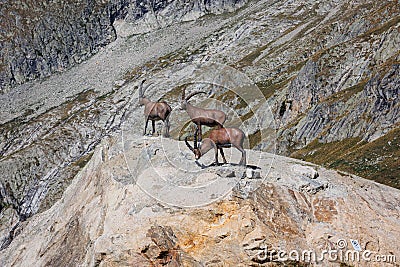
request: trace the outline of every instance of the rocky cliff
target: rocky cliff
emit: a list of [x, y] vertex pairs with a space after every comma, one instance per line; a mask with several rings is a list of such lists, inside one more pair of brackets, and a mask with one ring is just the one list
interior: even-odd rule
[[19, 1], [15, 2], [3, 1], [0, 5], [0, 13], [2, 20], [0, 27], [1, 32], [0, 41], [0, 92], [30, 80], [47, 78], [53, 73], [63, 71], [97, 53], [100, 48], [115, 40], [117, 36], [115, 31], [114, 22], [118, 19], [129, 21], [137, 32], [146, 32], [182, 21], [192, 20], [208, 13], [221, 13], [225, 11], [232, 11], [243, 5], [244, 1], [165, 1], [161, 0], [151, 1], [112, 0], [108, 1], [50, 1]]
[[[142, 130], [142, 108], [137, 105], [137, 93], [135, 86], [143, 77], [153, 84], [146, 93], [150, 98], [167, 100], [173, 107], [172, 128], [173, 139], [178, 139], [190, 131], [185, 113], [177, 110], [183, 85], [190, 91], [201, 89], [208, 91], [208, 98], [192, 98], [195, 104], [222, 109], [228, 113], [227, 126], [238, 126], [246, 131], [248, 148], [295, 157], [366, 177], [394, 187], [399, 187], [399, 56], [399, 7], [396, 1], [382, 1], [375, 3], [360, 0], [351, 2], [337, 1], [252, 1], [237, 10], [244, 2], [161, 2], [156, 5], [119, 2], [91, 3], [89, 10], [63, 2], [52, 2], [52, 8], [62, 7], [70, 10], [64, 14], [89, 14], [94, 22], [75, 15], [70, 21], [74, 33], [69, 38], [55, 37], [46, 31], [68, 34], [71, 30], [60, 21], [68, 21], [56, 11], [41, 17], [40, 9], [47, 10], [46, 3], [15, 2], [16, 11], [3, 11], [11, 6], [7, 3], [1, 3], [1, 12], [6, 12], [4, 23], [8, 25], [36, 16], [49, 21], [40, 32], [46, 37], [40, 47], [50, 49], [48, 54], [35, 47], [36, 59], [46, 55], [43, 64], [60, 64], [69, 52], [81, 59], [65, 65], [64, 71], [40, 81], [30, 81], [3, 92], [0, 96], [0, 213], [1, 248], [8, 247], [28, 218], [51, 207], [62, 195], [75, 176], [91, 159], [94, 149], [104, 138], [121, 134], [121, 126], [129, 127], [137, 136]], [[34, 42], [18, 37], [1, 41], [2, 60], [10, 60], [1, 71], [7, 88], [10, 84], [10, 65], [21, 66], [19, 84], [30, 78], [43, 77], [38, 73], [29, 77], [30, 60], [17, 49], [31, 47]], [[23, 15], [23, 8], [35, 7], [31, 13]], [[62, 61], [48, 61], [54, 55]], [[207, 13], [220, 13], [224, 10], [234, 11], [217, 15]], [[76, 33], [83, 33], [82, 43]], [[6, 31], [13, 35], [13, 27]], [[119, 177], [118, 182], [130, 178]], [[37, 33], [30, 32], [29, 39]], [[70, 66], [87, 59], [74, 67]]]
[[[14, 15], [23, 20], [36, 19], [39, 24], [32, 24], [21, 26], [21, 30], [33, 31], [23, 38], [10, 38], [0, 44], [5, 46], [14, 45], [16, 50], [32, 48], [37, 53], [45, 55], [45, 50], [56, 50], [55, 57], [65, 59], [74, 53], [80, 60], [94, 54], [102, 46], [116, 38], [113, 22], [118, 18], [122, 18], [115, 25], [121, 38], [77, 68], [69, 70], [42, 82], [26, 83], [0, 96], [2, 104], [1, 117], [1, 169], [4, 174], [0, 178], [0, 201], [2, 238], [1, 247], [7, 246], [13, 235], [13, 227], [9, 227], [9, 218], [14, 226], [39, 211], [47, 209], [59, 198], [76, 173], [87, 163], [95, 146], [106, 136], [118, 130], [126, 112], [136, 109], [132, 102], [132, 87], [117, 93], [125, 73], [133, 66], [142, 64], [155, 55], [162, 56], [186, 44], [185, 35], [178, 39], [175, 31], [185, 32], [194, 38], [193, 43], [215, 28], [214, 27], [189, 25], [177, 25], [165, 31], [163, 41], [177, 44], [161, 48], [157, 42], [162, 35], [158, 32], [148, 34], [145, 41], [140, 35], [136, 35], [138, 28], [142, 31], [151, 24], [147, 31], [168, 26], [182, 20], [190, 21], [204, 14], [233, 10], [244, 3], [237, 1], [230, 2], [224, 1], [161, 3], [155, 7], [146, 2], [138, 2], [128, 6], [125, 2], [96, 3], [80, 3], [54, 2], [50, 3], [18, 2], [14, 5], [3, 3], [1, 7], [6, 14], [10, 15], [4, 23], [11, 23], [4, 30], [13, 34]], [[14, 61], [16, 53], [10, 48], [0, 50], [7, 54], [1, 59], [8, 60], [23, 72], [30, 68], [30, 64], [26, 64], [26, 56], [21, 54], [23, 59]], [[169, 20], [159, 26], [151, 19], [155, 14], [160, 22], [165, 15]], [[43, 59], [44, 64], [62, 64], [50, 58]], [[29, 71], [27, 76], [21, 73], [19, 83], [24, 82], [29, 75], [37, 76]], [[28, 38], [37, 37], [39, 33], [46, 37], [33, 42]], [[30, 8], [36, 11], [25, 15], [18, 13]], [[179, 10], [174, 17], [169, 16], [175, 8]], [[137, 23], [124, 23], [123, 16], [128, 21]], [[132, 53], [129, 46], [138, 50]], [[180, 5], [185, 5], [185, 9], [180, 10]], [[92, 16], [93, 22], [86, 16]], [[42, 60], [39, 56], [33, 60]], [[29, 25], [36, 25], [33, 30]], [[9, 10], [16, 8], [15, 13]], [[71, 16], [78, 13], [82, 16]], [[45, 20], [52, 21], [48, 25]], [[38, 65], [32, 61], [32, 66]], [[12, 75], [17, 72], [7, 72]], [[84, 43], [80, 44], [80, 37]], [[68, 35], [67, 40], [62, 39]]]
[[[205, 168], [195, 164], [193, 157], [182, 142], [159, 138], [142, 138], [126, 131], [119, 139], [105, 139], [94, 153], [91, 160], [77, 176], [59, 201], [48, 210], [35, 216], [15, 229], [19, 234], [7, 249], [0, 252], [0, 265], [5, 266], [29, 266], [33, 261], [38, 266], [66, 265], [71, 266], [283, 266], [306, 266], [311, 263], [321, 266], [381, 266], [385, 263], [396, 264], [392, 257], [400, 254], [400, 248], [397, 241], [400, 236], [400, 202], [398, 190], [347, 174], [329, 170], [297, 160], [248, 150], [249, 164], [253, 165], [253, 169], [231, 165], [216, 166]], [[353, 247], [349, 240], [357, 240], [361, 250], [358, 261]], [[234, 163], [239, 160], [241, 153], [226, 151]], [[377, 256], [385, 256], [386, 261], [376, 262]], [[313, 253], [303, 259], [303, 250]], [[206, 163], [208, 159], [202, 159], [201, 164]], [[330, 253], [324, 256], [324, 249]]]

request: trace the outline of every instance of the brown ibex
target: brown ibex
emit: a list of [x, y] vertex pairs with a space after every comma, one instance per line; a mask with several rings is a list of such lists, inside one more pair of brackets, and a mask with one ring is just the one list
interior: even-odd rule
[[153, 102], [148, 99], [144, 97], [144, 92], [149, 86], [149, 85], [143, 88], [144, 80], [140, 83], [138, 90], [139, 90], [139, 104], [144, 105], [145, 125], [144, 131], [144, 135], [146, 135], [147, 128], [149, 120], [153, 121], [152, 122], [152, 136], [155, 132], [155, 122], [161, 119], [164, 123], [164, 136], [169, 138], [169, 132], [170, 124], [169, 119], [172, 109], [165, 101], [161, 102]]
[[195, 95], [203, 93], [206, 94], [205, 92], [201, 91], [192, 93], [185, 97], [185, 89], [183, 89], [180, 110], [186, 110], [192, 122], [195, 123], [199, 131], [199, 141], [203, 140], [202, 139], [202, 131], [201, 126], [203, 125], [211, 127], [218, 126], [218, 128], [223, 128], [223, 125], [226, 120], [226, 114], [220, 110], [210, 109], [205, 109], [193, 106], [187, 101]]
[[185, 142], [188, 147], [194, 154], [196, 160], [200, 159], [206, 153], [213, 148], [215, 152], [215, 164], [219, 164], [218, 159], [218, 149], [220, 152], [225, 164], [227, 162], [222, 148], [235, 147], [242, 153], [242, 157], [238, 165], [246, 165], [246, 153], [243, 146], [245, 135], [243, 131], [237, 128], [220, 128], [218, 129], [214, 129], [210, 131], [209, 138], [205, 138], [201, 143], [199, 148], [198, 146], [197, 135], [198, 128], [194, 135], [194, 147], [191, 146], [188, 141], [188, 137], [185, 138]]

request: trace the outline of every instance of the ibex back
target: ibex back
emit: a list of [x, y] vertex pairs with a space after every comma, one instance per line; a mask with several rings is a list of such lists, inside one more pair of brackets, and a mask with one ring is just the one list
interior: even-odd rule
[[223, 124], [225, 123], [226, 119], [226, 114], [222, 111], [214, 109], [205, 109], [193, 106], [187, 101], [192, 97], [197, 94], [204, 93], [206, 92], [196, 92], [192, 93], [185, 98], [185, 88], [182, 94], [181, 105], [180, 109], [185, 110], [191, 119], [192, 122], [196, 124], [199, 133], [198, 140], [201, 141], [202, 139], [202, 131], [201, 126], [203, 125], [211, 127], [217, 126], [219, 128], [223, 128]]

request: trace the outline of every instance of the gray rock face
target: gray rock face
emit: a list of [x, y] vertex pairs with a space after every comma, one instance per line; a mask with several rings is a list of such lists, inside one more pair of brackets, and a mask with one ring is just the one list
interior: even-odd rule
[[[0, 198], [1, 226], [2, 236], [0, 244], [2, 248], [6, 247], [13, 238], [19, 225], [36, 212], [46, 210], [60, 197], [77, 172], [90, 160], [93, 148], [106, 136], [115, 133], [128, 114], [133, 112], [141, 115], [132, 98], [135, 97], [132, 84], [120, 91], [117, 90], [126, 83], [124, 77], [118, 77], [119, 81], [110, 81], [115, 86], [105, 88], [104, 92], [94, 92], [94, 90], [81, 90], [89, 87], [85, 84], [74, 94], [65, 102], [59, 106], [44, 104], [50, 96], [57, 99], [58, 94], [53, 92], [49, 95], [39, 96], [38, 106], [29, 108], [21, 117], [10, 113], [12, 119], [3, 124], [0, 133], [0, 170], [5, 174], [0, 177]], [[125, 3], [107, 3], [99, 9], [93, 2], [87, 11], [94, 17], [95, 22], [100, 22], [99, 17], [111, 19], [107, 22], [101, 23], [96, 26], [91, 25], [92, 22], [78, 23], [82, 18], [67, 23], [77, 22], [76, 28], [71, 29], [71, 35], [68, 40], [78, 45], [76, 49], [91, 47], [90, 54], [94, 53], [98, 44], [104, 45], [116, 36], [111, 22], [120, 16], [125, 16], [136, 9], [125, 10]], [[60, 44], [56, 41], [66, 42], [61, 37], [67, 32], [58, 31], [59, 39], [53, 42], [54, 47], [68, 48], [67, 52], [75, 53], [73, 44], [69, 43]], [[91, 33], [100, 35], [91, 38], [83, 35], [78, 37], [72, 34], [81, 32], [79, 27], [94, 27]], [[63, 28], [65, 26], [55, 14], [45, 19], [53, 22], [50, 26]], [[216, 12], [222, 12], [227, 6], [228, 2], [221, 2], [220, 10], [215, 7], [220, 4], [216, 2], [205, 4], [213, 6], [209, 11]], [[35, 51], [39, 53], [42, 46], [46, 49], [50, 47], [34, 43], [29, 45], [35, 46]], [[101, 43], [104, 32], [109, 32], [113, 37]], [[95, 43], [87, 43], [81, 44], [73, 38], [82, 38]], [[92, 66], [99, 66], [98, 58], [93, 58]], [[136, 59], [135, 55], [123, 49], [123, 53]], [[44, 31], [40, 33], [51, 39], [52, 35]], [[208, 11], [200, 5], [201, 13], [205, 15]], [[60, 58], [66, 51], [58, 50]], [[36, 112], [44, 106], [45, 113]], [[73, 10], [68, 10], [67, 15], [72, 16]], [[144, 10], [137, 19], [147, 14]], [[177, 17], [171, 23], [179, 21], [181, 17]], [[68, 6], [64, 3], [66, 9], [78, 6]], [[60, 85], [61, 93], [64, 91], [63, 84]], [[186, 13], [197, 10], [185, 9]], [[133, 123], [136, 124], [138, 118], [134, 117]], [[56, 11], [60, 11], [59, 7], [53, 6]], [[159, 7], [156, 11], [161, 12], [163, 7]], [[26, 66], [21, 64], [21, 71]], [[45, 2], [39, 4], [47, 7]], [[74, 79], [82, 79], [74, 75]], [[12, 98], [9, 103], [14, 104]], [[95, 27], [103, 27], [101, 30]]]
[[[103, 137], [114, 131], [120, 123], [130, 98], [125, 98], [115, 106], [105, 102], [94, 96], [93, 91], [86, 91], [70, 101], [59, 107], [54, 109], [42, 116], [37, 117], [28, 123], [23, 121], [12, 121], [6, 125], [9, 130], [2, 133], [0, 172], [6, 175], [1, 177], [1, 185], [0, 189], [2, 213], [13, 212], [14, 216], [12, 221], [7, 222], [7, 217], [2, 217], [2, 230], [9, 229], [10, 225], [16, 226], [37, 212], [46, 209], [53, 204], [55, 200], [61, 197], [63, 190], [71, 181], [74, 176], [86, 163], [91, 157], [91, 152]], [[7, 246], [12, 237], [12, 233], [2, 240], [0, 247]], [[14, 133], [19, 133], [11, 139], [7, 139], [7, 135]]]
[[[400, 122], [400, 112], [398, 99], [400, 87], [399, 64], [392, 65], [382, 71], [384, 73], [376, 73], [364, 83], [360, 80], [371, 72], [364, 67], [364, 71], [357, 70], [359, 67], [348, 66], [347, 71], [339, 76], [335, 75], [334, 81], [325, 85], [321, 84], [327, 81], [327, 77], [320, 78], [323, 66], [318, 66], [318, 62], [309, 61], [301, 70], [289, 87], [282, 116], [282, 123], [289, 124], [301, 114], [302, 118], [296, 125], [282, 132], [283, 137], [290, 133], [290, 141], [296, 144], [296, 148], [301, 148], [317, 138], [322, 142], [333, 142], [355, 137], [359, 137], [363, 140], [371, 141], [383, 135]], [[354, 61], [347, 61], [343, 64], [355, 64], [359, 59], [354, 58]], [[396, 50], [384, 52], [395, 54]], [[366, 65], [370, 63], [360, 62], [357, 64]], [[354, 76], [353, 72], [359, 72], [358, 76]], [[390, 37], [399, 38], [399, 34]], [[347, 89], [343, 89], [348, 82]], [[390, 38], [384, 35], [384, 39]]]
[[0, 7], [0, 13], [2, 20], [0, 27], [2, 34], [0, 42], [0, 92], [30, 80], [49, 77], [52, 73], [61, 72], [97, 53], [100, 48], [115, 40], [117, 36], [113, 25], [116, 19], [125, 19], [129, 22], [134, 22], [139, 32], [143, 32], [167, 26], [175, 22], [192, 20], [206, 14], [233, 11], [244, 4], [244, 0], [202, 1], [193, 0], [185, 1], [155, 1], [109, 0], [100, 2], [96, 1], [30, 1], [8, 2], [2, 3]]
[[[178, 111], [181, 85], [194, 80], [196, 69], [208, 62], [219, 63], [207, 77], [199, 75], [198, 84], [190, 88], [208, 90], [213, 99], [192, 98], [193, 103], [205, 107], [222, 109], [228, 113], [227, 125], [243, 127], [249, 135], [248, 142], [249, 146], [286, 155], [314, 144], [346, 141], [350, 137], [357, 143], [369, 144], [391, 134], [393, 138], [377, 144], [377, 148], [391, 152], [383, 157], [359, 159], [375, 166], [380, 162], [395, 165], [385, 173], [399, 179], [392, 170], [398, 170], [398, 137], [390, 131], [398, 129], [399, 117], [399, 6], [393, 1], [351, 1], [332, 1], [318, 2], [305, 0], [301, 1], [264, 1], [252, 2], [235, 12], [218, 16], [199, 16], [237, 8], [244, 3], [235, 1], [191, 2], [108, 2], [101, 4], [90, 2], [87, 9], [64, 2], [52, 2], [53, 14], [59, 14], [62, 6], [71, 19], [49, 14], [42, 16], [32, 13], [37, 22], [28, 25], [38, 25], [30, 34], [7, 38], [3, 40], [0, 60], [8, 61], [0, 69], [2, 82], [5, 88], [35, 77], [44, 77], [61, 67], [65, 69], [84, 59], [88, 59], [74, 67], [40, 82], [28, 82], [0, 95], [0, 173], [0, 226], [2, 247], [7, 247], [29, 217], [50, 207], [59, 199], [78, 171], [90, 160], [93, 150], [106, 136], [119, 134], [121, 124], [125, 122], [136, 135], [143, 130], [142, 108], [137, 106], [134, 85], [143, 77], [154, 83], [146, 93], [153, 101], [161, 98], [173, 105], [172, 130], [176, 139], [187, 121], [186, 113]], [[299, 192], [314, 195], [329, 188], [329, 184], [316, 179], [311, 170], [285, 182], [290, 188]], [[32, 6], [38, 5], [37, 10], [52, 10], [47, 2], [23, 4], [17, 1], [16, 5], [21, 7], [4, 20], [4, 25], [13, 25], [21, 22], [15, 14]], [[312, 156], [318, 151], [312, 147], [304, 153], [307, 160], [315, 161], [338, 150], [334, 157], [343, 154], [346, 149], [339, 146]], [[239, 198], [248, 197], [252, 182], [246, 181], [238, 186], [236, 193]], [[207, 181], [219, 175], [225, 178], [248, 175], [236, 170], [199, 178]], [[128, 185], [132, 177], [124, 174], [110, 174], [117, 183]], [[133, 214], [144, 206], [137, 202], [129, 211]], [[106, 158], [116, 152], [114, 146], [102, 156]], [[173, 23], [199, 18], [179, 25]], [[256, 171], [249, 176], [258, 180]], [[2, 12], [10, 6], [3, 4], [1, 8]], [[228, 94], [235, 89], [240, 95]], [[384, 171], [372, 169], [378, 175]]]
[[[398, 103], [399, 89], [400, 91], [399, 65], [394, 65], [382, 76], [377, 74], [365, 84], [362, 91], [354, 94], [351, 99], [335, 101], [317, 101], [313, 105], [311, 102], [318, 97], [315, 89], [309, 89], [303, 86], [303, 90], [298, 87], [296, 89], [290, 88], [293, 95], [289, 99], [293, 99], [293, 103], [287, 110], [283, 118], [289, 120], [290, 115], [296, 117], [300, 112], [306, 115], [292, 128], [286, 129], [282, 132], [282, 136], [290, 135], [291, 142], [296, 144], [296, 148], [301, 148], [317, 138], [323, 143], [333, 142], [356, 137], [366, 141], [371, 141], [385, 134], [400, 122], [400, 109]], [[307, 77], [301, 76], [302, 81], [306, 83]], [[296, 82], [292, 86], [302, 86]], [[293, 92], [299, 92], [297, 95]]]
[[1, 40], [0, 85], [1, 90], [23, 83], [28, 80], [47, 77], [52, 73], [62, 71], [77, 63], [81, 62], [97, 52], [99, 48], [114, 40], [116, 36], [112, 23], [126, 5], [126, 1], [109, 1], [105, 4], [94, 1], [18, 1], [2, 3], [0, 11], [2, 21], [1, 30], [6, 36]]

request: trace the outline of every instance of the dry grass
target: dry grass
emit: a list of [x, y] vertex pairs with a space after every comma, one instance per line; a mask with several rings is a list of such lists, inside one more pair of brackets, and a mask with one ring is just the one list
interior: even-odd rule
[[369, 79], [365, 79], [355, 85], [338, 92], [330, 96], [326, 99], [323, 101], [326, 102], [329, 104], [340, 101], [346, 102], [352, 97], [363, 90]]
[[400, 128], [395, 128], [383, 136], [369, 143], [363, 141], [359, 138], [351, 138], [336, 142], [328, 143], [321, 143], [315, 140], [302, 149], [292, 153], [291, 156], [328, 167], [355, 174], [365, 178], [373, 180], [396, 188], [400, 188]]

